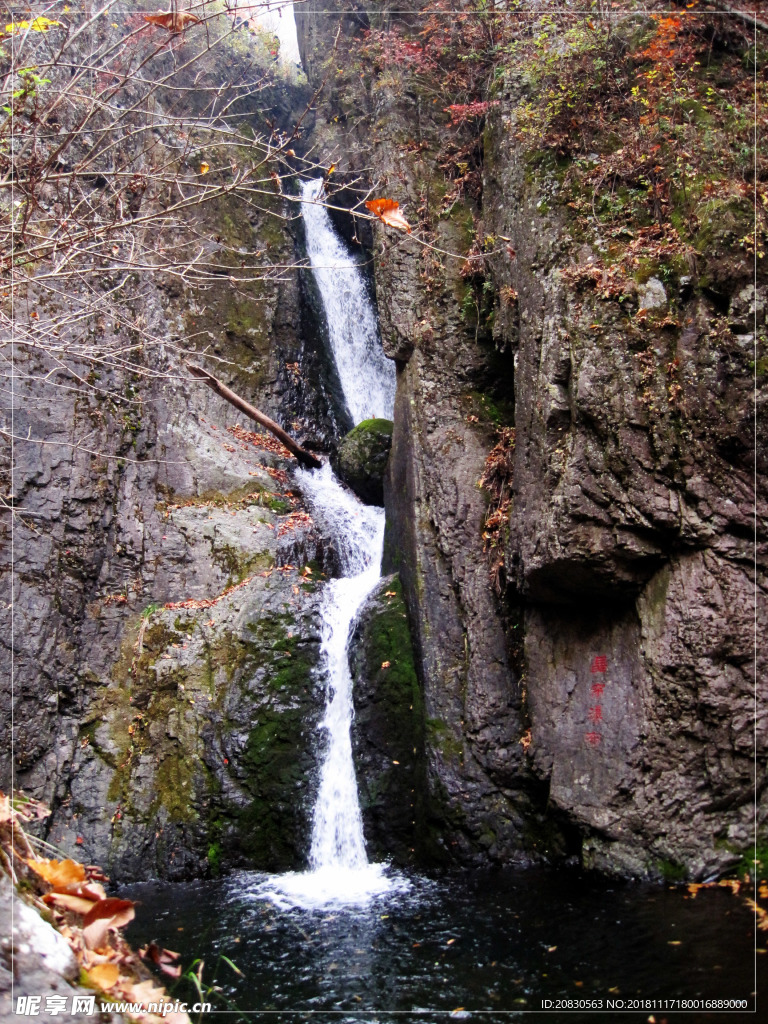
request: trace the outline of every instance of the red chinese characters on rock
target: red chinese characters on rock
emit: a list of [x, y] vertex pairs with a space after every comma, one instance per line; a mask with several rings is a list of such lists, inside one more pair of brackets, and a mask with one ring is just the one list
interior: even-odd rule
[[[606, 655], [595, 655], [592, 660], [590, 670], [592, 674], [606, 674], [608, 666]], [[601, 703], [595, 703], [589, 707], [587, 715], [589, 723], [595, 726], [603, 721], [603, 711]], [[585, 743], [593, 748], [601, 745], [603, 735], [594, 728], [584, 734]], [[590, 690], [591, 697], [597, 701], [601, 699], [605, 690], [605, 682], [592, 682]]]

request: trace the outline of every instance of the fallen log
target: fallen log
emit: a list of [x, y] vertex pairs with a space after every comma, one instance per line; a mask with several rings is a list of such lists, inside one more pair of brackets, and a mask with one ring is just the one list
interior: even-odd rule
[[188, 370], [196, 377], [202, 380], [220, 396], [246, 415], [269, 431], [280, 440], [285, 447], [293, 454], [302, 465], [312, 468], [318, 468], [322, 467], [322, 462], [309, 452], [299, 446], [295, 440], [275, 422], [239, 396], [205, 369], [191, 363], [187, 363]]
[[728, 15], [745, 23], [751, 28], [760, 30], [764, 32], [768, 32], [768, 22], [760, 20], [750, 12], [735, 8], [719, 0], [701, 0], [703, 5], [715, 9], [721, 13]]

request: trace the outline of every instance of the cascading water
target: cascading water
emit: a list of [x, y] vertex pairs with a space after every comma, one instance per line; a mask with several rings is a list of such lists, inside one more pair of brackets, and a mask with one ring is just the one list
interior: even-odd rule
[[[347, 648], [351, 626], [363, 602], [379, 581], [384, 533], [384, 510], [363, 504], [338, 482], [328, 463], [317, 471], [298, 470], [296, 480], [314, 517], [334, 541], [339, 556], [341, 576], [326, 585], [322, 608], [323, 620], [321, 666], [327, 694], [326, 712], [320, 726], [326, 731], [327, 743], [314, 810], [309, 872], [278, 875], [260, 888], [276, 902], [318, 907], [330, 903], [364, 903], [378, 894], [409, 886], [404, 878], [387, 874], [383, 865], [369, 864], [366, 854], [350, 736], [353, 711], [352, 684]], [[336, 234], [326, 209], [320, 202], [323, 184], [320, 178], [303, 186], [305, 228], [308, 251], [326, 314], [330, 341], [347, 404], [356, 424], [369, 417], [391, 417], [394, 408], [395, 368], [382, 351], [375, 318], [360, 271]]]

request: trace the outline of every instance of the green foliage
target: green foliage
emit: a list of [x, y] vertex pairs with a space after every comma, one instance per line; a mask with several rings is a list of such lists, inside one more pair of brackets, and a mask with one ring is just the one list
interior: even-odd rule
[[[225, 995], [223, 984], [220, 978], [222, 967], [227, 968], [238, 977], [243, 977], [243, 973], [225, 954], [220, 954], [213, 966], [206, 971], [206, 962], [201, 958], [195, 959], [181, 975], [178, 981], [171, 990], [173, 998], [192, 1004], [209, 1003], [214, 1012], [239, 1013], [235, 1003]], [[195, 1019], [195, 1024], [200, 1024], [203, 1018], [202, 1012]], [[168, 977], [160, 975], [164, 984]]]
[[739, 878], [754, 881], [768, 881], [768, 844], [759, 841], [756, 848], [752, 847], [743, 853], [741, 861], [735, 870]]

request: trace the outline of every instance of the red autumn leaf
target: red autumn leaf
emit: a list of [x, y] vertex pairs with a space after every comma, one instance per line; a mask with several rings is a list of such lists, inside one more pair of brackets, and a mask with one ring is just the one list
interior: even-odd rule
[[177, 33], [184, 31], [188, 25], [200, 23], [200, 19], [196, 16], [188, 12], [164, 12], [156, 14], [145, 14], [144, 19], [150, 23], [168, 29], [170, 32]]
[[377, 217], [384, 223], [388, 225], [410, 233], [412, 229], [399, 209], [399, 203], [393, 199], [382, 198], [381, 199], [369, 200], [365, 203], [366, 207]]

